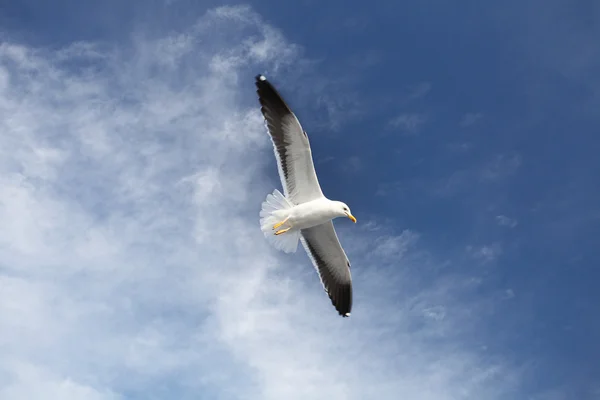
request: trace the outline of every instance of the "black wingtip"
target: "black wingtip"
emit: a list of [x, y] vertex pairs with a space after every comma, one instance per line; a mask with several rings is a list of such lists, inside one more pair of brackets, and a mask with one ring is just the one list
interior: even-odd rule
[[270, 108], [272, 110], [279, 110], [278, 113], [292, 113], [291, 108], [287, 104], [281, 95], [271, 82], [270, 83], [264, 75], [260, 74], [255, 77], [255, 83], [260, 103], [264, 107]]
[[340, 316], [344, 318], [350, 317], [351, 313], [352, 305], [352, 289], [351, 285], [344, 285], [339, 287], [335, 293], [331, 293], [325, 290], [327, 292], [332, 304], [335, 308]]
[[279, 95], [273, 86], [267, 79], [265, 75], [259, 74], [255, 76], [255, 84], [259, 92], [262, 90], [265, 91], [275, 91], [278, 97]]

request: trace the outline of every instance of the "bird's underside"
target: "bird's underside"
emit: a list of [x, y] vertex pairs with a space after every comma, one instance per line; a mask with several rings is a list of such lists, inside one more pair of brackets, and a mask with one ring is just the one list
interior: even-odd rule
[[278, 249], [287, 252], [296, 251], [298, 241], [301, 242], [318, 273], [322, 284], [338, 313], [345, 317], [349, 316], [352, 308], [352, 282], [349, 261], [339, 241], [331, 220], [309, 228], [296, 230], [293, 226], [285, 226], [289, 221], [281, 211], [290, 209], [297, 205], [323, 197], [314, 167], [308, 137], [294, 114], [278, 92], [264, 76], [258, 75], [256, 79], [257, 92], [262, 112], [273, 146], [284, 194], [275, 191], [268, 195], [262, 206], [261, 213], [261, 229], [269, 242]]

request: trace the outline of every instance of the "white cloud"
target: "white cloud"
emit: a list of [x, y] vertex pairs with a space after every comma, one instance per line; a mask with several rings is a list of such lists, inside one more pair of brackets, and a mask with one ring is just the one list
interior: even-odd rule
[[518, 225], [518, 221], [515, 219], [503, 215], [499, 215], [495, 217], [498, 224], [498, 225], [507, 227], [512, 228], [516, 227]]
[[479, 246], [467, 246], [467, 252], [474, 258], [480, 260], [484, 262], [491, 262], [496, 260], [502, 253], [502, 246], [498, 243], [492, 243], [494, 244]]
[[[340, 223], [340, 235], [352, 261], [355, 280], [355, 307], [350, 320], [337, 317], [305, 255], [290, 257], [269, 249], [257, 225], [260, 203], [275, 184], [273, 156], [256, 103], [250, 70], [284, 68], [298, 57], [295, 47], [247, 7], [225, 7], [208, 12], [194, 27], [154, 39], [139, 35], [130, 43], [108, 48], [82, 42], [57, 52], [5, 42], [0, 46], [0, 186], [0, 327], [0, 397], [9, 400], [61, 399], [194, 398], [252, 399], [389, 398], [403, 397], [418, 400], [467, 398], [496, 399], [512, 391], [513, 373], [507, 360], [490, 361], [462, 338], [478, 308], [461, 300], [465, 289], [458, 278], [423, 282], [419, 272], [436, 267], [433, 257], [408, 257], [417, 235], [409, 231], [381, 236]], [[431, 332], [443, 332], [444, 341], [431, 342]]]
[[2, 397], [8, 399], [38, 399], [61, 400], [78, 400], [82, 399], [99, 400], [117, 400], [122, 399], [122, 397], [107, 390], [99, 391], [93, 388], [74, 382], [68, 378], [62, 378], [53, 376], [52, 371], [42, 370], [35, 366], [30, 364], [22, 364], [15, 361], [11, 373], [14, 380], [1, 390]]
[[383, 258], [393, 257], [398, 260], [415, 244], [418, 239], [419, 235], [405, 229], [400, 235], [394, 236], [382, 236], [376, 239], [375, 243], [376, 245], [373, 251], [373, 254]]
[[363, 163], [360, 157], [356, 156], [350, 156], [343, 160], [339, 165], [340, 170], [346, 173], [355, 173], [364, 169]]
[[462, 142], [458, 143], [450, 143], [447, 145], [448, 149], [454, 152], [459, 153], [463, 153], [467, 152], [473, 148], [473, 144], [471, 143], [465, 142]]
[[520, 155], [516, 153], [511, 153], [509, 154], [501, 154], [496, 156], [494, 160], [488, 163], [481, 172], [481, 179], [491, 181], [505, 178], [516, 173], [522, 162], [522, 159]]
[[425, 116], [421, 114], [409, 113], [404, 113], [392, 119], [388, 124], [390, 128], [398, 129], [403, 132], [407, 134], [417, 134], [420, 130], [422, 126], [427, 120]]

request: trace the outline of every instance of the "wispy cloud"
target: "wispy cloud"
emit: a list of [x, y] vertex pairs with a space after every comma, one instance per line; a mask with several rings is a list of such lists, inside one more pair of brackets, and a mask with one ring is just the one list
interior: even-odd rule
[[0, 46], [0, 215], [0, 344], [0, 397], [13, 400], [53, 399], [206, 398], [238, 399], [349, 399], [406, 397], [417, 400], [468, 398], [501, 399], [514, 392], [515, 373], [508, 359], [491, 359], [465, 341], [465, 330], [475, 335], [476, 305], [466, 303], [464, 279], [450, 275], [439, 280], [423, 279], [424, 271], [435, 269], [437, 261], [426, 248], [418, 248], [417, 233], [355, 230], [340, 223], [340, 236], [349, 253], [356, 283], [354, 315], [348, 320], [336, 317], [306, 256], [288, 257], [267, 246], [258, 227], [259, 204], [278, 181], [265, 178], [274, 168], [271, 149], [250, 83], [253, 71], [284, 66], [299, 57], [296, 48], [248, 7], [223, 7], [208, 12], [193, 27], [155, 39], [141, 38], [109, 49], [87, 42], [54, 51], [5, 42]]
[[411, 104], [420, 102], [428, 96], [432, 90], [433, 86], [431, 82], [424, 81], [412, 84], [402, 90], [402, 93], [397, 94], [394, 97], [394, 101], [397, 105], [402, 106], [406, 106]]
[[409, 102], [415, 100], [420, 99], [424, 97], [430, 93], [432, 89], [432, 84], [429, 82], [423, 82], [416, 84], [409, 90], [407, 95], [404, 96], [405, 101]]
[[483, 114], [479, 113], [466, 113], [463, 117], [460, 123], [460, 126], [464, 127], [468, 127], [474, 125], [478, 122], [483, 118]]
[[427, 118], [424, 114], [408, 113], [403, 113], [389, 121], [388, 128], [393, 129], [399, 130], [406, 134], [417, 134], [420, 130], [423, 124], [427, 122]]
[[376, 246], [373, 251], [373, 255], [383, 258], [401, 259], [404, 254], [417, 242], [419, 235], [405, 229], [400, 235], [394, 236], [382, 236], [376, 239]]
[[348, 173], [354, 173], [359, 171], [363, 169], [364, 167], [363, 163], [360, 157], [356, 156], [351, 156], [344, 160], [340, 165], [340, 169]]
[[489, 245], [475, 246], [471, 245], [467, 246], [467, 252], [474, 258], [483, 262], [491, 262], [496, 260], [502, 253], [502, 246], [498, 243], [494, 243]]
[[449, 143], [447, 146], [450, 151], [454, 153], [465, 153], [472, 149], [473, 148], [473, 144], [468, 142], [461, 142], [457, 143]]
[[518, 225], [518, 221], [515, 219], [503, 215], [499, 215], [495, 217], [498, 224], [498, 225], [507, 227], [512, 228], [516, 227]]
[[521, 156], [517, 153], [503, 153], [495, 156], [490, 159], [483, 162], [478, 165], [463, 169], [453, 171], [446, 177], [439, 180], [435, 183], [429, 189], [431, 193], [437, 196], [454, 196], [467, 190], [472, 190], [475, 184], [484, 184], [488, 185], [508, 179], [519, 171], [522, 161]]
[[481, 174], [481, 178], [485, 180], [495, 180], [507, 177], [515, 173], [521, 165], [522, 161], [520, 154], [516, 153], [510, 153], [506, 154], [501, 154], [497, 156], [482, 169]]

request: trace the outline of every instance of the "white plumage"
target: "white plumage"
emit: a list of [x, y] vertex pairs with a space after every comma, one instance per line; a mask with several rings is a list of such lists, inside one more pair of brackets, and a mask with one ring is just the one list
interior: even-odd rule
[[271, 83], [263, 76], [259, 74], [256, 78], [257, 91], [263, 115], [273, 144], [284, 195], [276, 190], [266, 198], [262, 205], [260, 220], [261, 229], [269, 242], [277, 249], [289, 253], [296, 251], [298, 242], [300, 240], [318, 272], [324, 288], [338, 312], [343, 316], [349, 316], [352, 306], [352, 284], [349, 261], [339, 241], [331, 220], [338, 217], [347, 217], [356, 222], [348, 206], [344, 203], [327, 199], [323, 194], [315, 171], [308, 137], [297, 118]]

